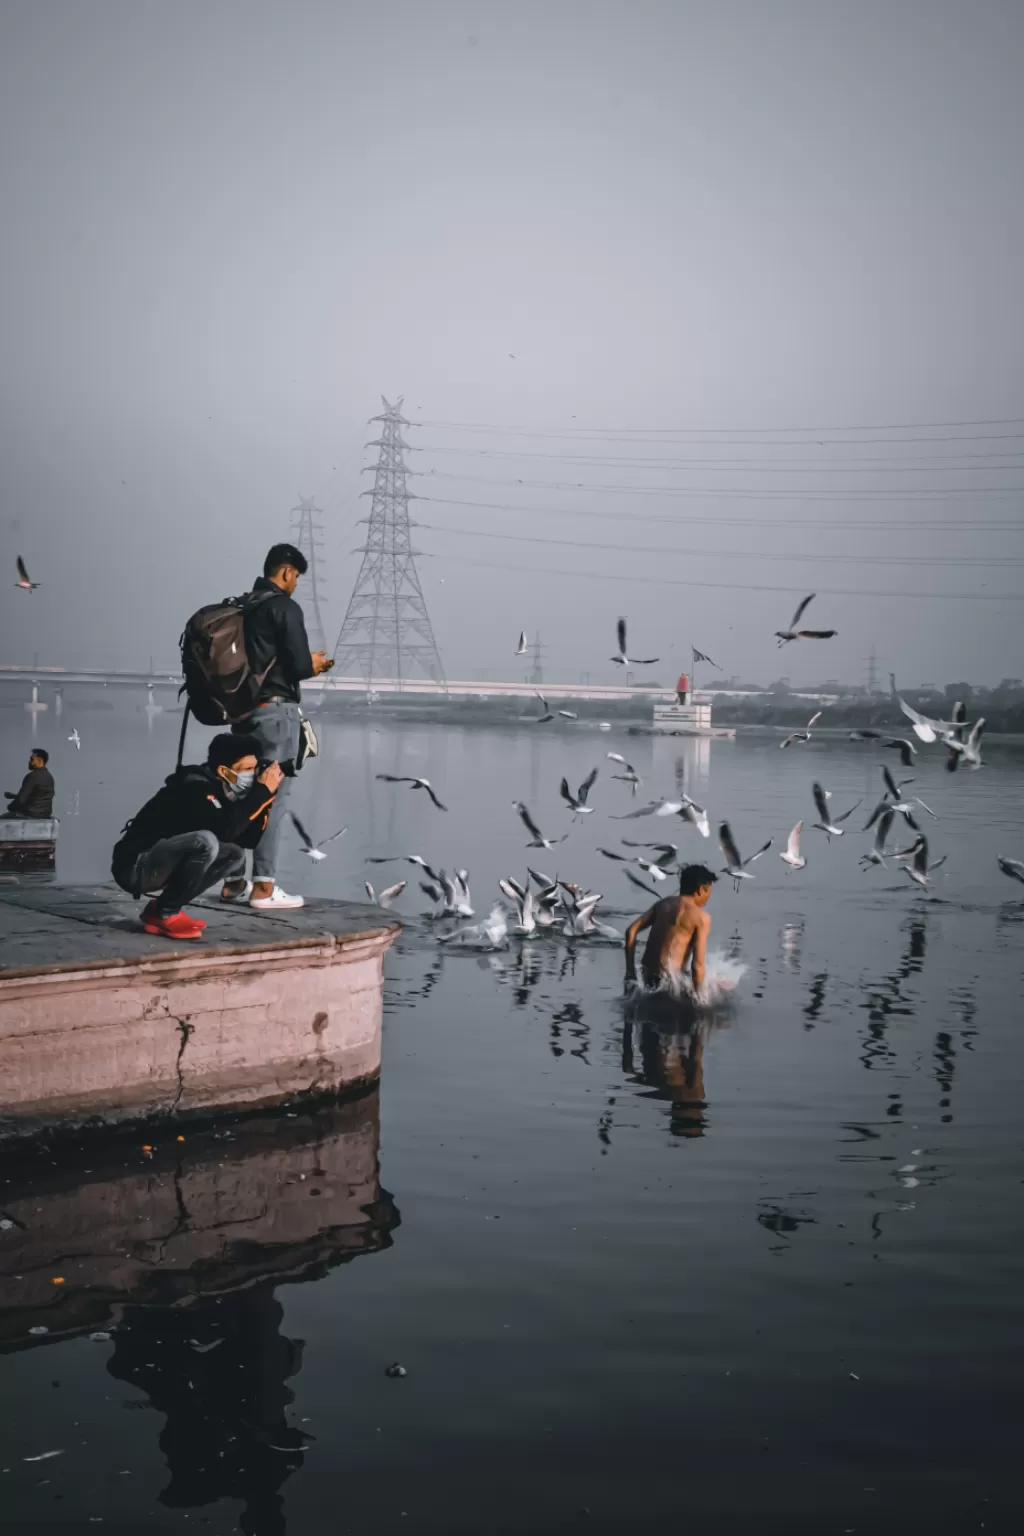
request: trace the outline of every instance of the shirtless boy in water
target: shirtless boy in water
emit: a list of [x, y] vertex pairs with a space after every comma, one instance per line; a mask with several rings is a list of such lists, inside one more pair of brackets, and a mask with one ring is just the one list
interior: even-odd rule
[[635, 949], [638, 936], [645, 929], [651, 929], [642, 961], [643, 980], [646, 986], [655, 987], [665, 980], [682, 976], [690, 964], [693, 988], [698, 991], [704, 985], [707, 943], [712, 919], [704, 910], [717, 875], [702, 865], [688, 865], [679, 872], [679, 895], [661, 900], [630, 926], [625, 936], [626, 982], [636, 982]]

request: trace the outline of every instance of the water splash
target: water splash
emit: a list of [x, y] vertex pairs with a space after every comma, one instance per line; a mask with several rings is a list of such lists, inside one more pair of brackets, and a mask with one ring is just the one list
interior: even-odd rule
[[740, 981], [748, 969], [745, 963], [718, 951], [709, 951], [707, 958], [704, 985], [698, 990], [694, 988], [689, 973], [669, 973], [656, 988], [649, 988], [640, 983], [640, 990], [650, 996], [661, 995], [688, 1001], [700, 1010], [710, 1010], [732, 1000]]

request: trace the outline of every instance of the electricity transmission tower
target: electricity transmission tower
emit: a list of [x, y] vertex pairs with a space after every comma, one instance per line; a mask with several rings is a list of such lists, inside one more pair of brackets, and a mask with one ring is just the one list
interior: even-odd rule
[[404, 681], [416, 670], [444, 686], [445, 676], [415, 564], [408, 504], [415, 496], [407, 490], [403, 451], [408, 448], [401, 435], [401, 426], [410, 425], [401, 414], [402, 397], [393, 405], [382, 396], [385, 411], [370, 421], [381, 423], [381, 437], [366, 446], [379, 446], [373, 490], [361, 493], [372, 498], [366, 542], [359, 552], [364, 555], [334, 652], [339, 675], [360, 675], [370, 684], [374, 679]]
[[291, 510], [292, 522], [292, 540], [308, 560], [308, 572], [302, 580], [308, 583], [307, 591], [299, 594], [306, 610], [307, 629], [311, 650], [326, 651], [326, 637], [320, 605], [320, 591], [324, 573], [323, 569], [321, 509], [316, 506], [314, 499], [300, 496], [298, 505]]

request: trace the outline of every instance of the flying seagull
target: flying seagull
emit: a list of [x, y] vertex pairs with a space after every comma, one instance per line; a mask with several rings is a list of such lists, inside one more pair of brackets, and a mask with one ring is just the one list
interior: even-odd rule
[[789, 642], [800, 639], [826, 639], [834, 637], [838, 633], [835, 629], [825, 630], [798, 630], [797, 626], [803, 614], [816, 594], [812, 593], [801, 601], [795, 612], [788, 630], [775, 632], [779, 643], [779, 647]]
[[651, 665], [657, 662], [660, 658], [629, 658], [627, 652], [627, 636], [626, 621], [625, 617], [619, 617], [617, 624], [618, 654], [610, 658], [613, 663], [628, 667], [647, 665]]
[[375, 775], [377, 780], [392, 783], [408, 783], [415, 789], [421, 789], [426, 791], [433, 804], [441, 811], [447, 811], [448, 807], [441, 803], [434, 791], [430, 783], [426, 778], [411, 776], [397, 776], [386, 773], [379, 773]]
[[684, 794], [680, 800], [670, 800], [652, 801], [645, 806], [619, 816], [613, 816], [609, 819], [635, 819], [650, 815], [662, 818], [674, 815], [694, 826], [703, 837], [708, 837], [710, 830], [706, 811]]
[[885, 868], [885, 844], [895, 816], [895, 811], [891, 805], [887, 805], [882, 811], [877, 824], [873, 848], [861, 856], [860, 862], [865, 865], [880, 865]]
[[564, 840], [567, 834], [557, 838], [546, 838], [534, 821], [527, 806], [522, 801], [513, 802], [513, 807], [517, 812], [527, 830], [531, 835], [531, 840], [526, 846], [547, 849]]
[[613, 752], [606, 752], [606, 758], [622, 765], [626, 771], [622, 774], [612, 774], [614, 780], [626, 782], [631, 785], [631, 796], [636, 797], [638, 787], [642, 784], [642, 780], [635, 770], [620, 753]]
[[933, 719], [917, 712], [901, 697], [898, 701], [902, 711], [911, 722], [914, 732], [919, 739], [929, 744], [941, 738], [948, 746], [957, 738], [956, 734], [961, 723], [955, 720], [947, 722]]
[[507, 916], [501, 905], [495, 905], [488, 917], [479, 923], [456, 930], [451, 933], [438, 935], [439, 941], [446, 944], [454, 942], [494, 949], [506, 946], [507, 940]]
[[810, 719], [805, 729], [792, 732], [779, 744], [783, 750], [795, 743], [807, 742], [810, 738], [811, 728], [821, 717], [822, 711], [818, 710]]
[[635, 875], [627, 868], [624, 873], [629, 881], [637, 887], [651, 895], [659, 902], [662, 898], [657, 890]]
[[998, 856], [997, 860], [1000, 870], [1009, 877], [1024, 884], [1024, 861]]
[[516, 909], [517, 924], [513, 932], [528, 938], [536, 933], [537, 925], [534, 907], [534, 898], [532, 888], [522, 885], [512, 877], [498, 879], [499, 888]]
[[909, 768], [914, 766], [913, 759], [918, 749], [907, 739], [888, 736], [879, 731], [871, 729], [862, 729], [849, 732], [850, 741], [878, 741], [883, 748], [891, 748], [899, 751], [902, 767]]
[[596, 766], [581, 784], [575, 796], [570, 791], [567, 778], [563, 777], [560, 787], [560, 793], [575, 815], [583, 815], [592, 813], [594, 808], [587, 804], [588, 795], [598, 776], [598, 770]]
[[519, 637], [518, 645], [514, 654], [518, 656], [525, 654], [528, 648], [528, 642], [525, 630], [522, 630]]
[[945, 861], [945, 856], [929, 865], [928, 841], [922, 834], [903, 855], [896, 853], [894, 857], [912, 856], [912, 864], [902, 866], [906, 875], [927, 892], [929, 876]]
[[839, 817], [831, 818], [829, 812], [827, 803], [831, 792], [826, 791], [817, 781], [812, 784], [812, 792], [819, 819], [814, 825], [819, 829], [825, 831], [828, 837], [843, 835], [843, 830], [840, 824], [847, 819], [862, 802], [860, 799]]
[[317, 861], [324, 860], [327, 856], [323, 849], [327, 844], [344, 834], [347, 828], [343, 827], [320, 843], [315, 845], [306, 829], [294, 812], [289, 811], [290, 818], [304, 846], [302, 851], [313, 860]]
[[801, 855], [799, 845], [800, 837], [803, 827], [802, 819], [794, 826], [789, 835], [786, 850], [781, 852], [779, 856], [786, 863], [790, 870], [796, 871], [804, 868], [808, 861]]
[[762, 856], [772, 845], [773, 839], [769, 838], [764, 845], [746, 859], [741, 859], [728, 822], [724, 821], [719, 826], [719, 843], [726, 862], [724, 873], [729, 873], [738, 892], [741, 879], [755, 878], [746, 870], [746, 866]]
[[39, 587], [40, 583], [34, 582], [30, 579], [24, 562], [21, 556], [18, 556], [16, 561], [18, 576], [17, 587], [30, 592]]
[[[953, 706], [952, 717], [955, 723], [953, 733], [957, 741], [963, 743], [963, 724], [966, 720], [966, 704], [962, 701], [956, 701]], [[960, 758], [959, 754], [952, 745], [947, 745], [947, 755], [946, 768], [948, 772], [955, 772], [959, 766]]]
[[68, 738], [69, 741], [73, 743], [76, 749], [80, 750], [81, 746], [81, 740], [77, 728], [74, 728]]
[[382, 890], [379, 895], [375, 893], [372, 885], [367, 881], [364, 886], [370, 902], [384, 909], [389, 908], [394, 900], [403, 892], [407, 885], [407, 881], [401, 881]]
[[980, 743], [986, 722], [981, 718], [975, 724], [971, 730], [966, 742], [953, 738], [947, 739], [946, 744], [951, 752], [955, 753], [962, 762], [973, 769], [979, 769], [982, 765], [982, 759], [980, 753]]

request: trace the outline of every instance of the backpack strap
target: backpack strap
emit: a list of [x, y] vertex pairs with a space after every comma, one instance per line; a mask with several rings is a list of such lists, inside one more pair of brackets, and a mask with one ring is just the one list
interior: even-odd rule
[[176, 766], [176, 772], [181, 773], [187, 728], [191, 707], [190, 703], [186, 700], [179, 737]]

